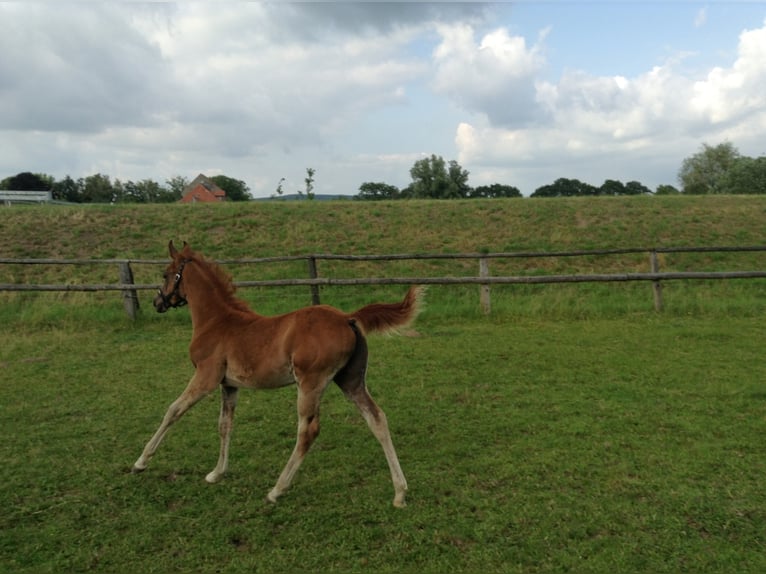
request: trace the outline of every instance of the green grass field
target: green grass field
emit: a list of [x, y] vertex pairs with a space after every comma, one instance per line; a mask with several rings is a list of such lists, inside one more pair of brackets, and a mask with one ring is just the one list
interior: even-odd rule
[[[264, 501], [295, 444], [295, 394], [294, 390], [240, 392], [228, 475], [216, 486], [203, 481], [217, 459], [217, 395], [199, 403], [171, 431], [145, 474], [130, 475], [130, 467], [193, 371], [186, 354], [191, 328], [186, 309], [157, 316], [144, 293], [138, 321], [127, 321], [117, 294], [58, 293], [0, 294], [0, 425], [4, 476], [0, 488], [0, 571], [17, 572], [520, 572], [766, 572], [766, 363], [763, 352], [766, 282], [753, 280], [666, 284], [666, 312], [654, 313], [649, 285], [530, 286], [493, 288], [493, 313], [483, 317], [475, 288], [433, 287], [413, 337], [371, 337], [368, 385], [386, 414], [410, 490], [405, 510], [391, 507], [393, 491], [382, 451], [353, 406], [330, 386], [322, 407], [322, 432], [290, 489], [275, 506]], [[763, 245], [766, 201], [748, 198], [639, 198], [622, 201], [409, 202], [359, 206], [355, 202], [300, 206], [222, 206], [221, 212], [166, 208], [14, 208], [0, 211], [2, 257], [164, 257], [167, 238], [186, 239], [216, 258], [321, 252], [358, 253], [590, 248], [648, 245]], [[261, 312], [275, 313], [309, 303], [307, 289], [243, 289], [240, 294]], [[670, 268], [764, 269], [763, 253], [726, 258], [701, 254], [662, 262]], [[323, 300], [350, 310], [367, 302], [401, 297], [404, 287], [323, 289]], [[84, 269], [27, 269], [3, 266], [0, 281], [91, 281]], [[573, 261], [551, 261], [543, 271], [572, 269]], [[297, 214], [306, 216], [299, 229], [282, 229]], [[593, 265], [624, 266], [625, 261]]]
[[400, 511], [391, 506], [392, 488], [381, 450], [356, 412], [333, 387], [323, 401], [323, 431], [289, 492], [275, 506], [264, 501], [295, 441], [294, 391], [242, 392], [235, 423], [230, 474], [217, 486], [202, 480], [217, 459], [217, 397], [205, 400], [176, 425], [144, 475], [129, 475], [129, 467], [192, 372], [185, 355], [189, 326], [179, 319], [141, 321], [136, 325], [95, 320], [29, 330], [20, 325], [3, 334], [0, 404], [5, 474], [0, 493], [3, 502], [1, 558], [7, 570], [21, 572], [93, 571], [200, 572], [374, 571], [391, 572], [497, 571], [518, 572], [759, 572], [766, 566], [764, 548], [766, 393], [762, 319], [709, 317], [570, 320], [459, 320], [424, 314], [416, 338], [372, 338], [369, 387], [386, 411], [410, 486], [409, 507]]

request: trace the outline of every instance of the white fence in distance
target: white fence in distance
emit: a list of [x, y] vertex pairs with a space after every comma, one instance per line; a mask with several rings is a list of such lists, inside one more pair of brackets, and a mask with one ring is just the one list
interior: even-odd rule
[[10, 190], [0, 190], [0, 201], [4, 203], [6, 206], [10, 206], [14, 203], [43, 203], [52, 201], [52, 191]]

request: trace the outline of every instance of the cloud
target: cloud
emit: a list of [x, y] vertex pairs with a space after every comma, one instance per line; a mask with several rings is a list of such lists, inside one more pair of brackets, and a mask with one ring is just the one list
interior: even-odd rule
[[539, 42], [528, 48], [524, 37], [511, 36], [506, 28], [500, 28], [486, 34], [477, 43], [473, 27], [467, 24], [438, 26], [442, 40], [435, 50], [433, 55], [435, 92], [447, 95], [465, 109], [486, 114], [494, 124], [508, 126], [526, 124], [536, 119], [535, 90], [535, 79], [546, 64], [541, 43], [545, 34], [541, 34]]
[[0, 122], [4, 129], [54, 131], [93, 132], [108, 126], [146, 124], [152, 121], [151, 110], [162, 95], [162, 80], [170, 72], [162, 61], [158, 49], [146, 41], [130, 24], [120, 6], [93, 4], [72, 19], [66, 8], [55, 4], [33, 4], [20, 9], [18, 5], [4, 3], [0, 11], [6, 19], [13, 18], [14, 25], [5, 27], [0, 39]]
[[[658, 173], [669, 168], [662, 159], [662, 153], [673, 154], [677, 166], [683, 157], [669, 149], [694, 148], [702, 141], [719, 142], [727, 139], [752, 146], [766, 127], [766, 93], [761, 89], [766, 83], [766, 26], [741, 32], [736, 58], [730, 67], [715, 67], [701, 79], [685, 74], [677, 61], [670, 61], [632, 78], [617, 76], [595, 76], [583, 71], [566, 71], [557, 82], [536, 81], [534, 85], [535, 110], [526, 99], [526, 109], [535, 122], [509, 124], [499, 117], [491, 105], [475, 107], [484, 113], [481, 120], [461, 123], [454, 132], [459, 162], [464, 165], [495, 170], [502, 167], [511, 179], [523, 172], [530, 176], [529, 164], [537, 166], [535, 186], [550, 182], [552, 172], [557, 176], [580, 177], [589, 173], [611, 174], [606, 176], [624, 180], [630, 175], [651, 185], [674, 182], [661, 180], [640, 165], [640, 157], [653, 157], [653, 170]], [[506, 92], [510, 85], [502, 86], [484, 101], [514, 101], [515, 93]], [[462, 90], [454, 87], [459, 103], [476, 88], [471, 85]], [[537, 47], [531, 51], [520, 51], [525, 57], [542, 51]], [[460, 78], [468, 85], [476, 79], [470, 76]], [[534, 80], [531, 73], [525, 80], [528, 86]], [[504, 68], [498, 64], [495, 69], [499, 72]]]
[[[424, 72], [424, 62], [404, 53], [429, 14], [456, 18], [466, 10], [452, 6], [437, 10], [414, 4], [398, 11], [391, 5], [237, 3], [235, 8], [198, 3], [164, 5], [109, 4], [24, 6], [0, 4], [0, 19], [15, 22], [0, 39], [0, 125], [7, 132], [50, 134], [45, 150], [59, 141], [91, 153], [95, 143], [103, 149], [114, 149], [120, 160], [105, 159], [85, 167], [111, 170], [112, 175], [132, 173], [143, 164], [144, 172], [172, 167], [171, 157], [180, 165], [209, 164], [229, 166], [246, 158], [293, 154], [301, 148], [320, 148], [366, 112], [406, 101], [408, 85]], [[54, 154], [70, 158], [70, 172], [84, 166], [63, 148]]]
[[696, 15], [693, 23], [695, 28], [701, 28], [706, 24], [707, 20], [707, 8], [704, 7], [699, 9]]
[[[26, 170], [78, 177], [98, 172], [133, 180], [222, 173], [245, 180], [257, 195], [270, 195], [282, 176], [300, 186], [307, 166], [316, 168], [318, 193], [355, 193], [362, 181], [386, 181], [402, 187], [415, 160], [433, 153], [456, 159], [471, 173], [471, 184], [510, 183], [528, 193], [558, 177], [637, 179], [647, 184], [668, 183], [683, 158], [705, 142], [728, 139], [744, 150], [757, 145], [766, 125], [765, 84], [766, 24], [742, 32], [732, 61], [692, 72], [686, 64], [696, 56], [674, 55], [641, 71], [606, 75], [589, 72], [587, 61], [552, 75], [562, 22], [550, 23], [548, 13], [523, 35], [511, 9], [495, 4], [473, 3], [293, 2], [83, 3], [0, 3], [0, 20], [7, 24], [0, 40], [0, 169], [6, 176]], [[585, 14], [565, 41], [590, 33]]]
[[[301, 146], [318, 145], [366, 111], [402, 101], [406, 96], [406, 85], [423, 72], [421, 63], [402, 56], [399, 52], [411, 38], [406, 31], [393, 31], [387, 35], [383, 47], [379, 36], [366, 37], [340, 34], [331, 41], [309, 45], [297, 39], [275, 41], [266, 23], [263, 30], [253, 30], [247, 42], [240, 46], [221, 46], [211, 42], [197, 48], [194, 58], [186, 56], [175, 61], [179, 99], [178, 121], [185, 125], [199, 125], [212, 141], [216, 140], [227, 147], [227, 153], [248, 153], [264, 146], [278, 146], [287, 151]], [[172, 45], [172, 51], [187, 54], [192, 49], [188, 44], [195, 43], [194, 34], [186, 30]], [[176, 26], [193, 27], [193, 23], [180, 19]], [[215, 28], [225, 34], [231, 31], [222, 23]]]
[[737, 123], [755, 112], [763, 109], [766, 104], [766, 92], [762, 89], [766, 82], [766, 68], [763, 64], [766, 60], [766, 21], [763, 28], [743, 31], [740, 35], [736, 60], [731, 68], [714, 67], [707, 75], [705, 79], [694, 82], [691, 92], [691, 108], [712, 125]]
[[[290, 139], [302, 132], [309, 134], [317, 124], [332, 124], [339, 115], [401, 98], [403, 84], [422, 71], [419, 63], [402, 56], [401, 50], [411, 42], [416, 31], [404, 27], [435, 10], [419, 4], [406, 5], [396, 10], [389, 4], [278, 5], [267, 3], [237, 4], [236, 9], [213, 10], [204, 2], [138, 9], [121, 5], [89, 4], [86, 9], [36, 5], [22, 9], [11, 3], [1, 8], [16, 24], [0, 37], [0, 48], [5, 56], [0, 62], [0, 120], [5, 128], [51, 131], [64, 130], [94, 131], [123, 124], [142, 125], [171, 121], [213, 125], [240, 118], [271, 135], [286, 130]], [[355, 23], [386, 29], [384, 34], [360, 33]], [[448, 5], [438, 12], [461, 14], [466, 10]], [[323, 24], [333, 21], [338, 27], [330, 33]]]
[[298, 34], [300, 38], [315, 40], [329, 34], [334, 35], [339, 32], [349, 32], [360, 35], [372, 33], [389, 33], [397, 28], [417, 26], [433, 22], [479, 22], [485, 19], [492, 3], [482, 2], [423, 2], [419, 0], [409, 0], [394, 2], [382, 2], [375, 0], [352, 2], [308, 2], [276, 8], [288, 30]]

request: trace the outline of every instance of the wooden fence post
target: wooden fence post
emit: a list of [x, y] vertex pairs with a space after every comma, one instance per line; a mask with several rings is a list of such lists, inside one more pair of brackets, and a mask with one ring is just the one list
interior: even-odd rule
[[[490, 285], [486, 284], [480, 284], [480, 304], [484, 314], [489, 314], [491, 310]], [[489, 277], [489, 268], [488, 259], [483, 257], [479, 259], [479, 276], [482, 278]]]
[[[655, 311], [659, 312], [663, 310], [662, 283], [658, 280], [653, 280], [653, 291]], [[659, 262], [656, 250], [652, 250], [650, 253], [650, 269], [652, 273], [659, 273]]]
[[[122, 290], [123, 304], [126, 312], [131, 320], [135, 320], [140, 305], [136, 289]], [[120, 283], [124, 285], [133, 285], [134, 283], [133, 273], [128, 260], [120, 263], [119, 267]]]
[[[310, 279], [316, 279], [318, 276], [316, 259], [313, 255], [308, 258], [308, 271]], [[310, 287], [311, 291], [312, 305], [320, 305], [319, 285], [313, 284]]]

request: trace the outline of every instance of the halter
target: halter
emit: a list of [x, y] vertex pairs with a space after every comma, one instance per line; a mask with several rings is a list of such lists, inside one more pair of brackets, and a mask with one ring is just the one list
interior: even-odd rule
[[[169, 295], [164, 294], [161, 287], [158, 289], [158, 293], [163, 302], [164, 305], [175, 308], [184, 306], [188, 304], [188, 300], [179, 293], [179, 288], [182, 278], [182, 273], [186, 264], [187, 264], [189, 260], [183, 260], [180, 265], [175, 275], [173, 288]], [[175, 302], [171, 302], [175, 295], [176, 300]]]

